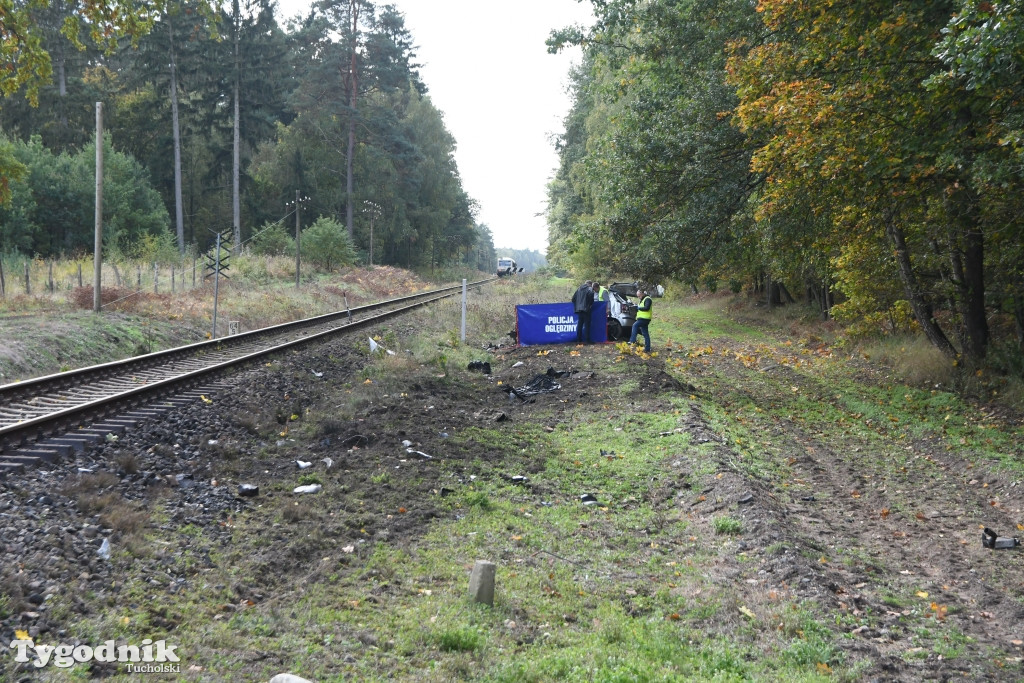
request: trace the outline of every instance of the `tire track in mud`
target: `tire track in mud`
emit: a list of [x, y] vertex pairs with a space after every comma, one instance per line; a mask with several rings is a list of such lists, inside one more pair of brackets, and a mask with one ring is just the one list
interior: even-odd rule
[[[783, 470], [788, 481], [761, 478], [744, 471], [743, 454], [718, 438], [714, 456], [723, 469], [732, 469], [754, 493], [754, 506], [768, 511], [764, 526], [775, 531], [758, 545], [794, 547], [796, 558], [767, 552], [759, 571], [783, 589], [792, 587], [797, 596], [816, 599], [829, 612], [858, 627], [838, 627], [850, 634], [839, 643], [850, 653], [873, 660], [875, 673], [894, 680], [947, 679], [982, 676], [992, 680], [1011, 680], [1020, 675], [1021, 641], [1024, 637], [1024, 579], [1020, 551], [994, 551], [981, 547], [981, 527], [988, 526], [1005, 535], [1015, 535], [1024, 501], [1023, 489], [949, 451], [941, 438], [920, 437], [886, 443], [883, 439], [848, 437], [839, 432], [765, 414], [751, 430], [758, 431], [774, 466]], [[772, 366], [773, 381], [766, 381], [765, 371], [720, 353], [697, 375], [715, 375], [718, 382], [710, 398], [728, 414], [728, 405], [742, 399], [756, 406], [785, 400], [782, 385], [835, 405], [827, 381], [785, 366]], [[688, 422], [690, 434], [704, 438], [715, 431], [698, 408]], [[931, 637], [920, 637], [921, 629], [931, 629]]]

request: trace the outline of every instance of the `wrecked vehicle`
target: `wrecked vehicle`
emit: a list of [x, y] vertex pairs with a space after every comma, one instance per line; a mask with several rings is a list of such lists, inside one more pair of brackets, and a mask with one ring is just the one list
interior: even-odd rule
[[623, 295], [613, 290], [609, 289], [607, 329], [607, 337], [609, 341], [628, 340], [631, 333], [631, 329], [636, 319], [636, 313], [638, 309], [638, 305], [630, 301]]
[[[612, 284], [607, 288], [609, 293], [608, 310], [607, 337], [609, 341], [627, 340], [631, 334], [632, 327], [636, 319], [638, 304], [630, 301], [628, 297], [636, 297], [639, 289], [643, 286], [643, 283], [635, 282], [617, 282]], [[664, 295], [664, 287], [660, 285], [647, 286], [650, 296], [658, 298]]]
[[608, 289], [625, 297], [636, 297], [639, 289], [643, 287], [647, 289], [649, 295], [655, 298], [660, 298], [664, 296], [665, 290], [662, 285], [647, 285], [642, 282], [617, 282], [609, 285]]

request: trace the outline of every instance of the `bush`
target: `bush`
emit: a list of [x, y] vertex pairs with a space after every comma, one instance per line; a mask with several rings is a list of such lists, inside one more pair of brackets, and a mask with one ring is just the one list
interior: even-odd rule
[[321, 216], [315, 223], [302, 232], [300, 248], [304, 259], [325, 270], [330, 270], [335, 267], [353, 264], [355, 260], [355, 251], [344, 226], [333, 219]]
[[250, 248], [254, 255], [271, 256], [294, 255], [295, 249], [295, 241], [283, 225], [276, 223], [265, 223], [250, 240]]

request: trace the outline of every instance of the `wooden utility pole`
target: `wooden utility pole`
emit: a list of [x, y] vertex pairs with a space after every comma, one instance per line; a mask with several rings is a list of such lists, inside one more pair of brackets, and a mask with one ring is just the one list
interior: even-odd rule
[[97, 313], [101, 311], [102, 248], [102, 210], [103, 188], [103, 147], [102, 102], [96, 102], [96, 140], [95, 145], [96, 149], [95, 164], [95, 230], [94, 253], [94, 286], [93, 309]]
[[300, 251], [300, 217], [299, 213], [300, 201], [300, 191], [296, 189], [295, 196], [295, 232], [296, 254], [296, 288], [300, 288]]

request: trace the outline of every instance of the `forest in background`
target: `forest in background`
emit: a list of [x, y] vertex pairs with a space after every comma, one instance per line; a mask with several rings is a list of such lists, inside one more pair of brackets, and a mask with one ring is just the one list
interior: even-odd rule
[[1024, 3], [969, 0], [860, 1], [784, 0], [593, 0], [596, 24], [552, 32], [549, 49], [580, 44], [586, 58], [573, 77], [574, 104], [559, 143], [560, 169], [549, 187], [549, 260], [553, 267], [593, 273], [629, 272], [649, 281], [675, 278], [696, 289], [753, 290], [770, 305], [803, 296], [857, 333], [921, 332], [954, 363], [989, 364], [1020, 376], [1024, 368]]
[[184, 0], [126, 3], [119, 0], [97, 4], [16, 2], [0, 10], [5, 41], [0, 57], [8, 68], [0, 79], [0, 200], [0, 254], [47, 258], [92, 252], [94, 227], [96, 102], [103, 102], [104, 148], [104, 247], [108, 258], [176, 259], [188, 250], [208, 250], [218, 232], [231, 231], [233, 248], [252, 242], [269, 254], [294, 250], [296, 203], [301, 229], [326, 222], [341, 227], [341, 238], [360, 261], [414, 267], [465, 265], [491, 271], [495, 257], [491, 230], [475, 221], [476, 203], [464, 190], [454, 157], [455, 143], [418, 73], [412, 36], [396, 8], [363, 0], [325, 0], [313, 4], [307, 14], [283, 26], [277, 21], [273, 0], [234, 0], [221, 4]]

